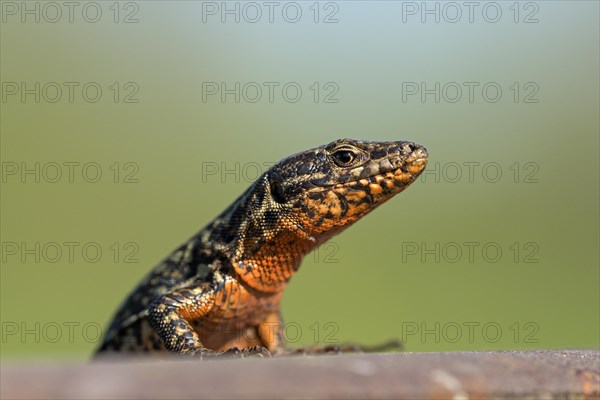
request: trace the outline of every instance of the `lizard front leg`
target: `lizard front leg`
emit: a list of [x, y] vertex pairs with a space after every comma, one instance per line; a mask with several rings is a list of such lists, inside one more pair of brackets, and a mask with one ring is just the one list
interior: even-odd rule
[[168, 350], [181, 355], [195, 356], [200, 358], [215, 357], [247, 358], [252, 356], [269, 357], [270, 353], [265, 347], [257, 346], [244, 349], [232, 348], [219, 352], [208, 349], [203, 346], [197, 333], [190, 322], [202, 318], [211, 310], [215, 302], [215, 292], [207, 285], [200, 286], [185, 288], [170, 292], [156, 299], [150, 306], [148, 316], [149, 322]]
[[181, 355], [191, 355], [203, 357], [217, 353], [204, 347], [190, 322], [202, 318], [211, 310], [215, 300], [214, 291], [207, 285], [200, 286], [184, 288], [172, 291], [159, 297], [150, 305], [148, 315], [149, 322], [168, 350]]

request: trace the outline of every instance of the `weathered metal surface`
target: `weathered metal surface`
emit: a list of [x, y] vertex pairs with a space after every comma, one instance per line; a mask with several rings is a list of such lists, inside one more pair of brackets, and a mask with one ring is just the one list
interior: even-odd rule
[[524, 399], [600, 399], [600, 350], [553, 350], [546, 351], [467, 352], [449, 353], [402, 353], [301, 357], [265, 359], [201, 361], [109, 362], [78, 365], [2, 366], [0, 398], [5, 399], [27, 399], [46, 398], [87, 399], [113, 398], [126, 399], [174, 398], [181, 399], [206, 398], [357, 398], [456, 399]]

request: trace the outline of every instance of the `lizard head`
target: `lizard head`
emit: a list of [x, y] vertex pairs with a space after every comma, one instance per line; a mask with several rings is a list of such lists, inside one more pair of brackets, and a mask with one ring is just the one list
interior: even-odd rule
[[[224, 242], [232, 241], [236, 253], [232, 260], [234, 269], [245, 282], [255, 289], [272, 292], [280, 290], [293, 274], [306, 254], [414, 182], [426, 166], [427, 154], [425, 147], [406, 141], [376, 142], [342, 139], [323, 146], [293, 155], [274, 165], [236, 202], [236, 206], [225, 211], [226, 216], [216, 221], [226, 221], [224, 232], [235, 233], [231, 238], [222, 238]], [[212, 235], [219, 232], [218, 227], [212, 227]]]
[[350, 225], [372, 210], [409, 186], [420, 174], [426, 166], [428, 154], [423, 146], [408, 141], [376, 142], [342, 139], [320, 147], [293, 155], [272, 167], [267, 173], [272, 200], [281, 206], [281, 211], [288, 213], [302, 231], [318, 242], [322, 242]]

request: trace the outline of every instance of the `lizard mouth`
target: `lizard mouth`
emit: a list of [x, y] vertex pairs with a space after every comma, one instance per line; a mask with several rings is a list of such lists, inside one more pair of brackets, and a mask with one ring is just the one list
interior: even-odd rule
[[413, 148], [412, 152], [408, 156], [401, 164], [396, 171], [401, 170], [401, 171], [405, 170], [415, 175], [419, 174], [423, 171], [426, 166], [428, 158], [428, 153], [425, 147], [410, 144]]
[[423, 147], [419, 147], [412, 151], [408, 157], [404, 162], [395, 172], [395, 176], [399, 176], [401, 179], [407, 173], [413, 176], [413, 180], [417, 178], [421, 174], [425, 168], [427, 164], [428, 159], [428, 155], [427, 150]]
[[401, 152], [396, 156], [381, 160], [375, 168], [369, 167], [373, 173], [345, 183], [344, 185], [349, 185], [356, 186], [357, 184], [368, 185], [376, 184], [385, 186], [381, 189], [392, 189], [397, 186], [402, 189], [414, 181], [423, 171], [427, 165], [428, 157], [428, 152], [424, 147], [411, 143], [405, 143], [404, 150], [408, 147], [409, 152]]

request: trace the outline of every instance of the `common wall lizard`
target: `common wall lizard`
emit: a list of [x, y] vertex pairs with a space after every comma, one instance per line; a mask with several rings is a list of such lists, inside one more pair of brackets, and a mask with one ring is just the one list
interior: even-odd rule
[[425, 168], [428, 156], [425, 147], [406, 141], [376, 142], [342, 139], [326, 145], [292, 155], [270, 168], [235, 201], [207, 226], [182, 245], [154, 268], [128, 297], [115, 316], [97, 353], [163, 351], [201, 358], [218, 355], [241, 357], [256, 355], [285, 354], [290, 352], [281, 335], [282, 320], [279, 311], [282, 292], [305, 255], [410, 185]]

